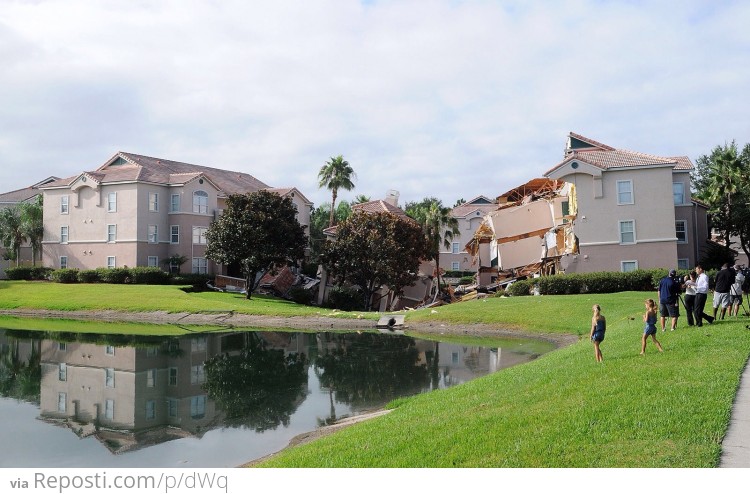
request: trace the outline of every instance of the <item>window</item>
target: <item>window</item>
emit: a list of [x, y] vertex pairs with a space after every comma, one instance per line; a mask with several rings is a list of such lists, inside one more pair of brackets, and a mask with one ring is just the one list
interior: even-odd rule
[[459, 244], [458, 242], [453, 242], [452, 245], [452, 253], [454, 254], [458, 254], [460, 249]]
[[453, 263], [452, 261], [451, 269], [454, 271], [458, 271], [460, 268], [460, 263], [455, 261]]
[[180, 209], [180, 195], [178, 194], [172, 194], [171, 197], [170, 208], [170, 212], [178, 212]]
[[108, 194], [107, 205], [107, 211], [110, 212], [116, 212], [117, 210], [117, 194], [116, 192], [112, 192]]
[[684, 204], [685, 195], [684, 192], [684, 184], [680, 182], [676, 182], [678, 183], [673, 183], [673, 188], [674, 204], [679, 205]]
[[107, 268], [112, 269], [114, 269], [116, 266], [116, 257], [114, 256], [108, 256], [107, 259]]
[[146, 382], [147, 387], [155, 387], [156, 377], [157, 373], [157, 369], [148, 369], [146, 372], [147, 384]]
[[115, 419], [114, 418], [114, 400], [112, 399], [107, 399], [105, 402], [105, 418], [111, 420]]
[[158, 193], [149, 193], [149, 211], [154, 212], [158, 212], [159, 208], [158, 207]]
[[618, 205], [633, 204], [633, 186], [632, 181], [628, 180], [621, 181], [617, 181], [617, 191]]
[[191, 339], [191, 352], [205, 352], [207, 348], [207, 341], [205, 336], [198, 336]]
[[454, 366], [455, 365], [459, 363], [459, 353], [457, 352], [452, 352], [451, 355], [451, 362]]
[[687, 258], [680, 258], [682, 259], [678, 259], [677, 265], [678, 269], [682, 270], [686, 270], [690, 269], [689, 264], [689, 259]]
[[148, 347], [146, 350], [146, 356], [149, 357], [153, 357], [158, 356], [159, 352], [159, 347], [157, 346], [151, 346], [153, 347]]
[[191, 367], [191, 384], [200, 384], [205, 382], [205, 378], [204, 365], [200, 364], [201, 365], [196, 365]]
[[169, 369], [168, 378], [168, 382], [170, 386], [176, 386], [177, 384], [178, 369], [175, 367], [170, 367]]
[[687, 233], [687, 224], [686, 220], [676, 220], [675, 224], [677, 243], [684, 244], [688, 242]]
[[158, 242], [158, 230], [157, 225], [148, 225], [148, 243], [154, 243], [154, 244]]
[[193, 194], [193, 212], [201, 214], [208, 214], [208, 194], [203, 191], [195, 191]]
[[111, 243], [112, 243], [116, 241], [116, 229], [117, 231], [116, 225], [107, 225], [107, 241]]
[[151, 420], [155, 419], [155, 409], [156, 405], [155, 400], [147, 400], [146, 403], [145, 417], [147, 420]]
[[191, 397], [191, 417], [195, 419], [202, 418], [205, 416], [206, 401], [206, 397], [207, 396], [203, 395]]
[[67, 244], [69, 239], [68, 234], [68, 226], [61, 226], [60, 233], [60, 243], [65, 244]]
[[147, 263], [148, 267], [158, 267], [158, 257], [156, 256], [148, 256], [148, 258]]
[[637, 260], [634, 260], [630, 261], [621, 261], [621, 272], [629, 272], [634, 271], [638, 269], [638, 264]]
[[66, 412], [67, 398], [67, 394], [64, 392], [59, 392], [58, 395], [58, 402], [57, 409], [58, 407], [58, 412], [64, 413]]
[[635, 235], [634, 220], [628, 220], [619, 222], [620, 242], [622, 244], [634, 244], [636, 240], [635, 239]]
[[67, 367], [66, 363], [61, 363], [59, 364], [58, 373], [58, 380], [61, 381], [67, 381]]
[[113, 346], [109, 346], [109, 345], [105, 347], [105, 354], [107, 355], [114, 356], [115, 354], [115, 347]]
[[68, 214], [69, 212], [69, 196], [65, 195], [66, 196], [61, 196], [60, 209], [60, 213], [63, 214]]
[[170, 228], [170, 243], [173, 244], [179, 244], [179, 225], [172, 225]]
[[113, 368], [106, 368], [105, 371], [105, 386], [109, 388], [114, 388], [115, 386], [115, 372]]
[[192, 273], [203, 274], [207, 274], [207, 260], [204, 258], [193, 258], [192, 263]]
[[178, 409], [178, 402], [177, 400], [172, 398], [168, 398], [167, 400], [168, 412], [168, 416], [171, 417], [177, 417]]
[[61, 256], [60, 259], [60, 268], [62, 269], [66, 269], [68, 266], [68, 260], [67, 256]]
[[62, 351], [63, 352], [67, 351], [67, 343], [63, 342], [58, 342], [58, 351]]
[[206, 239], [206, 235], [207, 227], [193, 227], [193, 244], [205, 245], [207, 243]]

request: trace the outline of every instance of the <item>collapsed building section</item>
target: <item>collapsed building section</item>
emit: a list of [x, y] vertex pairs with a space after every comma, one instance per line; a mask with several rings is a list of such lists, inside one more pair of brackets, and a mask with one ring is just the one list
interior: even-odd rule
[[539, 178], [530, 181], [497, 197], [498, 209], [485, 215], [483, 222], [466, 246], [466, 250], [474, 256], [474, 261], [478, 268], [478, 285], [485, 286], [535, 274], [552, 274], [564, 271], [564, 256], [578, 253], [578, 242], [573, 230], [573, 221], [576, 215], [575, 185], [561, 181]]

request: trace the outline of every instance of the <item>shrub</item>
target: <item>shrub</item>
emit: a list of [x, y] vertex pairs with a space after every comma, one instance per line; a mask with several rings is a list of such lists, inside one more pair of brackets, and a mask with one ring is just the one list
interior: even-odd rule
[[78, 272], [78, 281], [81, 283], [92, 283], [99, 282], [100, 280], [99, 274], [97, 270], [93, 269], [89, 269], [87, 270], [82, 270]]
[[296, 303], [300, 304], [309, 305], [312, 301], [312, 293], [300, 286], [291, 287], [287, 293], [288, 298]]
[[77, 283], [79, 270], [74, 268], [62, 268], [64, 269], [59, 269], [52, 272], [51, 275], [52, 280], [59, 283]]
[[517, 281], [508, 288], [507, 293], [514, 296], [527, 295], [531, 293], [534, 286], [538, 286], [538, 292], [543, 295], [555, 295], [589, 293], [612, 293], [624, 291], [650, 291], [655, 290], [660, 280], [669, 273], [667, 269], [659, 268], [648, 270], [637, 270], [625, 273], [615, 272], [574, 273], [540, 277], [528, 280]]
[[130, 278], [129, 282], [135, 284], [139, 284], [160, 285], [169, 283], [169, 274], [157, 267], [135, 267], [130, 269]]
[[505, 294], [512, 296], [521, 296], [530, 295], [535, 280], [531, 279], [526, 279], [513, 282], [507, 287], [505, 292], [499, 290], [496, 294], [496, 296], [501, 296]]
[[197, 288], [206, 288], [206, 283], [213, 280], [213, 276], [205, 274], [190, 273], [180, 274], [181, 275], [173, 276], [170, 280], [170, 284], [177, 285], [191, 285]]
[[459, 283], [461, 285], [470, 285], [474, 283], [475, 281], [475, 277], [473, 276], [464, 276], [460, 278]]
[[362, 294], [355, 288], [338, 285], [332, 288], [329, 294], [327, 305], [332, 308], [347, 311], [362, 309], [363, 305]]
[[53, 268], [38, 266], [20, 266], [6, 269], [6, 276], [11, 280], [43, 280], [48, 279], [50, 275], [54, 270]]
[[130, 277], [130, 270], [127, 268], [97, 268], [96, 270], [98, 274], [100, 280], [104, 283], [119, 284], [123, 284], [127, 282]]

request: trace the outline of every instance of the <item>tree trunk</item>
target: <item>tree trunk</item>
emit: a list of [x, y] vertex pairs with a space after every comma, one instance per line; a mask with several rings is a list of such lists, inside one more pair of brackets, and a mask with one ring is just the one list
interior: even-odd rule
[[251, 298], [251, 294], [253, 290], [254, 286], [254, 281], [257, 273], [255, 271], [251, 272], [247, 272], [245, 282], [246, 280], [246, 300], [250, 300]]
[[334, 226], [335, 204], [337, 196], [337, 191], [334, 189], [332, 192], [332, 200], [329, 218], [329, 227]]

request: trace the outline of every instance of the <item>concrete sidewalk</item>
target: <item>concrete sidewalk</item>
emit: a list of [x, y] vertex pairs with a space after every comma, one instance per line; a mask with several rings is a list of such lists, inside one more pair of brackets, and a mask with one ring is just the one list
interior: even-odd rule
[[734, 468], [750, 468], [750, 365], [746, 364], [740, 382], [739, 389], [732, 408], [728, 431], [722, 443], [722, 452], [719, 467]]

